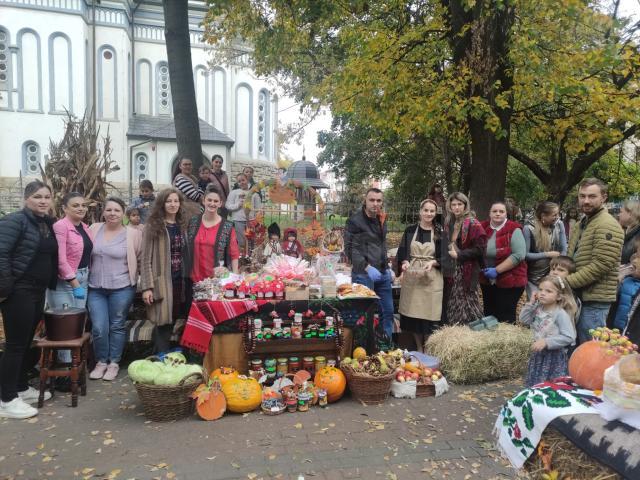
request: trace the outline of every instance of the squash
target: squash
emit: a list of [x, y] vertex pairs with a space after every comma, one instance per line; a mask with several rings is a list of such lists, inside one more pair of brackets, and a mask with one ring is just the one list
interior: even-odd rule
[[228, 379], [222, 386], [222, 390], [226, 398], [227, 408], [230, 412], [237, 413], [245, 413], [254, 410], [260, 406], [262, 399], [262, 388], [256, 379], [243, 376], [236, 376], [238, 377]]
[[219, 381], [222, 387], [229, 379], [233, 379], [239, 376], [239, 372], [232, 367], [219, 367], [212, 372], [209, 379], [213, 380], [217, 377]]
[[620, 356], [614, 353], [607, 353], [607, 347], [603, 348], [597, 340], [591, 340], [580, 345], [572, 354], [568, 366], [569, 374], [577, 384], [584, 388], [591, 390], [602, 390], [604, 381], [604, 371], [615, 364], [619, 360]]
[[358, 347], [353, 350], [352, 358], [359, 360], [363, 360], [366, 358], [367, 354], [366, 350], [362, 347]]
[[222, 417], [226, 410], [226, 400], [218, 380], [210, 381], [199, 385], [192, 395], [192, 398], [196, 398], [196, 410], [199, 416], [204, 420], [216, 420]]
[[318, 388], [323, 389], [327, 391], [327, 398], [329, 403], [335, 402], [343, 396], [346, 386], [346, 379], [343, 372], [339, 369], [329, 366], [327, 366], [320, 369], [316, 374], [314, 378], [314, 385]]

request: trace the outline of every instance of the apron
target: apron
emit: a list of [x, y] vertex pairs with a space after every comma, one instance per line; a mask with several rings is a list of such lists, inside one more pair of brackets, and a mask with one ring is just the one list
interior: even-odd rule
[[435, 246], [433, 239], [433, 234], [430, 242], [421, 243], [416, 240], [418, 228], [417, 226], [410, 244], [410, 263], [408, 268], [404, 273], [402, 283], [399, 307], [399, 312], [403, 315], [414, 318], [432, 321], [440, 321], [442, 312], [443, 278], [441, 271], [433, 267], [429, 273], [425, 271], [427, 261], [434, 260]]

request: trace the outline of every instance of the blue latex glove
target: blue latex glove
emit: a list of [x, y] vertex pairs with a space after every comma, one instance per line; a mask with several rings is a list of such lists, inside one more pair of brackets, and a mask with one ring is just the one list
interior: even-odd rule
[[86, 296], [86, 292], [85, 288], [84, 288], [80, 286], [73, 288], [73, 297], [76, 299], [84, 299]]
[[383, 275], [382, 274], [378, 269], [370, 265], [366, 267], [366, 271], [370, 279], [374, 282], [379, 281], [381, 280]]
[[492, 267], [488, 268], [483, 269], [483, 274], [484, 274], [486, 278], [492, 280], [497, 278], [498, 274], [496, 268]]

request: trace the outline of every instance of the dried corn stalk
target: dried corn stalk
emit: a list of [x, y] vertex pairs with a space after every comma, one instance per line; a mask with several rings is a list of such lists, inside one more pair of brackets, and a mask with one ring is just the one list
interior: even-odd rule
[[107, 187], [113, 187], [107, 180], [108, 174], [119, 169], [117, 165], [110, 157], [112, 149], [109, 133], [102, 139], [102, 150], [98, 148], [99, 127], [93, 122], [91, 114], [85, 114], [82, 119], [78, 119], [68, 112], [65, 121], [65, 132], [62, 140], [58, 143], [50, 141], [49, 152], [50, 158], [42, 172], [42, 178], [44, 182], [51, 186], [54, 193], [54, 201], [55, 215], [59, 218], [64, 216], [62, 209], [62, 199], [68, 192], [78, 192], [84, 195], [88, 202], [89, 209], [86, 219], [90, 223], [99, 221], [102, 205], [107, 195]]

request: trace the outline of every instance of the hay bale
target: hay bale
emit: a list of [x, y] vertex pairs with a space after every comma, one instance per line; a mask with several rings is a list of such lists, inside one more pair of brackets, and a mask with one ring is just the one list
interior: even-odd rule
[[526, 369], [533, 337], [532, 333], [529, 329], [513, 325], [500, 323], [496, 330], [473, 331], [466, 326], [448, 326], [440, 329], [429, 337], [425, 345], [427, 353], [440, 359], [442, 370], [449, 380], [455, 383], [473, 384], [502, 379], [509, 379], [523, 375]]
[[[571, 478], [571, 480], [617, 480], [622, 478], [613, 470], [588, 455], [576, 446], [556, 429], [549, 427], [543, 432], [540, 443], [544, 450], [548, 449], [551, 470], [559, 472], [557, 478], [562, 479]], [[545, 471], [545, 463], [539, 454], [539, 448], [525, 463], [524, 468], [533, 478], [540, 478]]]

